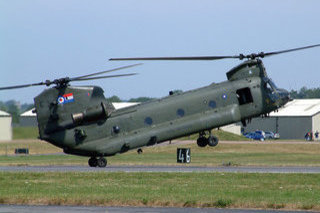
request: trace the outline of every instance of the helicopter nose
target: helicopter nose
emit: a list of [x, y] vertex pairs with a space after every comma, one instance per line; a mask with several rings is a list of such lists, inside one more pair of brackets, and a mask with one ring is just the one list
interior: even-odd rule
[[279, 105], [282, 106], [289, 102], [289, 101], [293, 101], [292, 100], [290, 96], [290, 94], [287, 90], [283, 89], [278, 89], [279, 99]]

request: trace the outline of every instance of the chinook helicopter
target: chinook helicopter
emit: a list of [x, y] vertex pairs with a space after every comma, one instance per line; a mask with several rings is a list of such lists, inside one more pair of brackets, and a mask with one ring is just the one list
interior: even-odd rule
[[112, 104], [107, 101], [103, 94], [103, 90], [97, 86], [71, 86], [70, 82], [129, 76], [137, 73], [117, 75], [97, 76], [107, 73], [140, 65], [136, 64], [72, 78], [67, 77], [44, 82], [6, 87], [1, 87], [0, 90], [13, 89], [35, 86], [54, 86], [44, 91], [34, 98], [35, 111], [37, 115], [39, 138], [63, 149], [64, 153], [90, 157], [88, 163], [90, 167], [106, 167], [107, 163], [106, 156], [110, 156], [130, 150], [152, 145], [192, 134], [199, 133], [197, 144], [201, 147], [218, 145], [218, 138], [211, 134], [211, 129], [241, 121], [244, 126], [252, 117], [265, 116], [283, 106], [291, 99], [287, 90], [278, 88], [268, 76], [261, 58], [278, 54], [316, 47], [320, 46], [320, 44], [304, 47], [273, 52], [244, 55], [226, 56], [172, 57], [142, 58], [113, 58], [109, 60], [197, 60], [242, 59], [246, 60], [226, 73], [227, 81], [180, 93], [172, 93], [168, 96], [163, 98], [116, 110]]

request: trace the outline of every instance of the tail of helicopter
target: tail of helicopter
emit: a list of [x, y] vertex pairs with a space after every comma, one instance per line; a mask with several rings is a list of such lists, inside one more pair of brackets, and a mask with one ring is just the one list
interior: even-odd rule
[[[40, 139], [54, 143], [56, 145], [63, 146], [56, 141], [64, 142], [66, 137], [64, 134], [66, 130], [74, 128], [80, 125], [89, 124], [93, 122], [102, 122], [107, 119], [107, 118], [114, 109], [113, 105], [107, 102], [103, 94], [103, 90], [99, 87], [95, 86], [84, 86], [78, 87], [67, 86], [63, 87], [56, 87], [45, 90], [34, 99], [38, 123]], [[84, 132], [75, 132], [73, 137], [80, 139], [86, 136]]]

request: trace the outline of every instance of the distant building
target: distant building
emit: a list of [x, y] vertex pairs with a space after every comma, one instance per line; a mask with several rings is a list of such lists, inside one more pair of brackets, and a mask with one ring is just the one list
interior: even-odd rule
[[237, 135], [241, 135], [241, 124], [235, 123], [233, 124], [232, 124], [220, 127], [219, 129], [223, 130], [223, 131], [232, 133]]
[[133, 106], [139, 104], [138, 102], [114, 102], [112, 103], [114, 107], [116, 110], [119, 109], [128, 107]]
[[0, 141], [8, 141], [12, 140], [12, 128], [11, 126], [12, 122], [12, 118], [10, 114], [3, 111], [0, 111]]
[[34, 108], [32, 109], [27, 111], [21, 114], [20, 115], [20, 119], [19, 126], [24, 127], [28, 127], [37, 126], [37, 122], [36, 113], [33, 112]]
[[243, 127], [245, 132], [249, 132], [257, 130], [269, 131], [278, 132], [281, 139], [304, 139], [305, 133], [312, 131], [314, 134], [316, 131], [320, 132], [320, 99], [295, 99], [287, 104], [276, 112], [272, 112], [269, 117], [265, 118], [258, 118], [252, 119], [251, 123], [247, 124], [247, 127]]

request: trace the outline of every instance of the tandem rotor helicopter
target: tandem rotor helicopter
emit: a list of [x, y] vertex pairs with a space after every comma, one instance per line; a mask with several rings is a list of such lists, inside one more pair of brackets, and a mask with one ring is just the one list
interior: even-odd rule
[[228, 80], [223, 82], [181, 93], [173, 94], [163, 98], [125, 108], [115, 110], [114, 106], [105, 99], [103, 90], [97, 86], [70, 86], [70, 82], [129, 76], [137, 73], [117, 75], [98, 76], [103, 74], [140, 65], [136, 64], [95, 73], [72, 78], [67, 77], [44, 82], [6, 87], [1, 87], [0, 90], [13, 89], [43, 85], [47, 86], [56, 85], [50, 88], [46, 89], [34, 98], [35, 111], [37, 115], [39, 138], [63, 149], [64, 153], [90, 157], [88, 163], [90, 167], [106, 167], [107, 161], [105, 157], [125, 152], [131, 149], [137, 149], [144, 146], [148, 146], [196, 133], [200, 133], [196, 143], [201, 147], [218, 145], [218, 138], [210, 134], [212, 129], [229, 124], [241, 121], [244, 126], [252, 117], [265, 116], [283, 106], [291, 99], [287, 90], [278, 88], [268, 76], [261, 59], [268, 56], [306, 49], [320, 46], [315, 45], [273, 52], [244, 55], [224, 56], [176, 57], [136, 58], [113, 58], [109, 60], [206, 60], [235, 59], [246, 60], [226, 73]]

